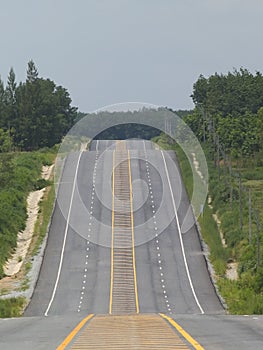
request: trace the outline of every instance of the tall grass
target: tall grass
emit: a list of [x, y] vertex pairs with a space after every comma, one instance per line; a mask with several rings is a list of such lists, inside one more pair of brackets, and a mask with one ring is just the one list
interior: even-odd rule
[[168, 136], [164, 134], [160, 134], [162, 135], [153, 138], [152, 141], [158, 145], [161, 149], [166, 150], [174, 150], [177, 156], [180, 165], [182, 177], [189, 197], [190, 198], [192, 197], [193, 189], [193, 176], [191, 166], [186, 155], [180, 146], [172, 141]]
[[[212, 199], [212, 209], [206, 203], [203, 214], [199, 219], [202, 236], [209, 247], [210, 254], [210, 258], [217, 276], [217, 284], [221, 294], [228, 306], [230, 313], [237, 314], [259, 314], [263, 313], [263, 268], [257, 266], [257, 254], [256, 250], [257, 240], [255, 222], [252, 226], [252, 244], [249, 244], [248, 237], [248, 209], [246, 199], [242, 199], [243, 209], [243, 227], [241, 231], [240, 226], [239, 216], [240, 212], [239, 203], [239, 189], [237, 184], [233, 184], [232, 203], [230, 203], [230, 190], [225, 185], [223, 177], [223, 169], [221, 169], [221, 178], [218, 177], [218, 169], [215, 168], [211, 156], [212, 152], [206, 144], [204, 148], [207, 158], [210, 179], [209, 184], [209, 193]], [[262, 204], [263, 194], [262, 188], [263, 182], [263, 167], [253, 167], [247, 160], [246, 167], [240, 168], [243, 184], [253, 189], [252, 201], [255, 208], [257, 208], [263, 219], [263, 208]], [[164, 149], [171, 149], [175, 150], [180, 164], [183, 180], [190, 198], [191, 196], [193, 183], [192, 170], [184, 153], [179, 146], [169, 144], [167, 137], [161, 135], [153, 140]], [[228, 280], [225, 275], [227, 264], [229, 260], [234, 260], [238, 261], [239, 271], [239, 277], [237, 281]], [[213, 217], [214, 212], [218, 215], [221, 223], [221, 229], [227, 244], [227, 248], [223, 247], [217, 225]], [[263, 249], [261, 249], [261, 260], [263, 266], [263, 260], [262, 255]]]
[[206, 243], [209, 247], [210, 253], [210, 259], [214, 267], [217, 276], [224, 277], [227, 265], [227, 261], [229, 258], [229, 251], [223, 247], [217, 225], [212, 215], [213, 213], [212, 208], [211, 210], [206, 203], [203, 213], [199, 218], [199, 222], [201, 230], [202, 236]]
[[21, 314], [25, 305], [26, 300], [22, 297], [18, 297], [20, 298], [14, 298], [0, 299], [0, 318], [4, 318], [17, 317], [21, 316]]
[[[16, 241], [18, 232], [24, 229], [27, 216], [26, 200], [29, 192], [51, 185], [51, 182], [44, 180], [40, 177], [41, 171], [43, 165], [51, 165], [54, 161], [56, 154], [56, 147], [52, 149], [45, 149], [35, 152], [12, 153], [8, 154], [0, 154], [0, 210], [1, 214], [0, 219], [0, 278], [4, 277], [4, 273], [3, 266], [16, 246]], [[53, 185], [48, 192], [45, 199], [40, 203], [40, 211], [35, 229], [35, 235], [37, 238], [36, 250], [45, 235], [52, 210], [55, 195]], [[15, 317], [20, 316], [25, 304], [25, 299], [21, 297], [18, 298], [0, 299], [0, 317]], [[28, 288], [28, 281], [26, 277], [21, 288], [23, 290]], [[25, 273], [28, 273], [29, 263], [25, 266]]]
[[33, 251], [33, 255], [37, 254], [39, 247], [43, 241], [47, 233], [48, 226], [50, 221], [53, 209], [53, 207], [55, 199], [55, 188], [53, 183], [48, 190], [43, 200], [41, 201], [40, 206], [38, 218], [34, 229], [34, 237], [36, 237], [36, 241], [35, 246]]
[[42, 166], [51, 164], [55, 156], [55, 150], [49, 150], [48, 153], [45, 149], [45, 151], [4, 154], [0, 154], [0, 210], [1, 214], [0, 219], [0, 279], [4, 276], [3, 266], [16, 246], [16, 240], [18, 232], [24, 229], [27, 216], [26, 200], [29, 192], [47, 184], [40, 181], [40, 177]]

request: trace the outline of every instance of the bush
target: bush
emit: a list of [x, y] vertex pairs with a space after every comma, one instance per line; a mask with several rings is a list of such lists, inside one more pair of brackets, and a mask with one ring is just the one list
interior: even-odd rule
[[20, 298], [16, 298], [0, 299], [0, 317], [5, 318], [13, 317], [17, 317], [21, 316], [22, 311], [25, 304], [25, 298], [21, 297]]
[[27, 216], [26, 200], [30, 191], [43, 188], [51, 184], [50, 182], [39, 178], [43, 164], [46, 164], [47, 160], [51, 161], [55, 157], [55, 153], [52, 151], [51, 153], [33, 152], [28, 152], [8, 154], [0, 154], [0, 161], [0, 218], [0, 278], [4, 277], [3, 266], [16, 246], [16, 241], [18, 232], [24, 229]]
[[229, 255], [229, 251], [223, 247], [217, 225], [215, 221], [212, 216], [212, 209], [206, 205], [204, 211], [203, 215], [199, 219], [202, 235], [206, 243], [208, 244], [210, 252], [210, 259], [214, 266], [215, 271], [218, 276], [224, 276], [226, 270], [227, 262]]
[[34, 190], [40, 190], [46, 187], [51, 185], [51, 181], [43, 179], [44, 178], [39, 178], [41, 179], [37, 179], [34, 185]]

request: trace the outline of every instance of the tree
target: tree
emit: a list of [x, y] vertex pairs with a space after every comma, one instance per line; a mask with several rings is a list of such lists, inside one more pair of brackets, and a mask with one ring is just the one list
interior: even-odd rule
[[202, 75], [200, 75], [198, 79], [194, 84], [193, 88], [193, 92], [191, 96], [195, 104], [200, 104], [202, 105], [206, 103], [207, 98], [208, 86], [208, 82], [206, 78]]
[[206, 110], [208, 112], [212, 114], [220, 114], [224, 117], [229, 115], [236, 116], [246, 113], [247, 110], [254, 114], [257, 113], [258, 109], [263, 106], [263, 76], [258, 72], [254, 75], [244, 68], [240, 68], [240, 70], [233, 69], [235, 70], [225, 75], [216, 73], [207, 79], [201, 75], [193, 86], [193, 93], [191, 96], [196, 105], [202, 105]]
[[17, 87], [16, 80], [15, 72], [11, 66], [8, 77], [7, 81], [7, 85], [5, 91], [4, 97], [5, 101], [5, 119], [3, 127], [6, 129], [10, 129], [15, 127], [17, 114], [16, 115], [17, 110], [16, 91]]
[[[62, 138], [72, 126], [76, 118], [77, 113], [77, 109], [71, 106], [71, 99], [67, 90], [61, 86], [57, 86], [51, 79], [38, 78], [38, 71], [33, 60], [29, 60], [27, 67], [27, 77], [26, 82], [20, 82], [17, 87], [15, 74], [13, 68], [11, 68], [8, 77], [6, 89], [0, 78], [0, 126], [3, 130], [2, 132], [8, 131], [9, 134], [1, 134], [1, 138], [5, 140], [5, 146], [8, 135], [12, 138], [15, 146], [23, 150], [32, 150], [47, 146], [52, 146], [56, 143], [60, 142]], [[6, 149], [2, 140], [0, 142], [0, 149]]]
[[38, 78], [38, 71], [33, 60], [30, 60], [28, 63], [27, 74], [27, 78], [26, 82], [29, 83], [34, 83]]
[[0, 153], [9, 152], [11, 149], [13, 144], [12, 139], [10, 135], [9, 131], [5, 131], [2, 129], [0, 129]]
[[0, 76], [0, 127], [2, 127], [2, 128], [6, 126], [6, 116], [5, 114], [6, 110], [5, 97], [5, 93], [4, 84]]
[[8, 77], [6, 91], [5, 93], [6, 97], [6, 101], [8, 105], [13, 106], [14, 106], [16, 101], [15, 97], [16, 93], [16, 85], [17, 87], [15, 73], [12, 67], [11, 66]]

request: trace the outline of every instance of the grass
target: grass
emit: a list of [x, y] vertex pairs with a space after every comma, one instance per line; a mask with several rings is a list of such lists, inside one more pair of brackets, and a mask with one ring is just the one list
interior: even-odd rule
[[0, 289], [0, 296], [2, 296], [8, 294], [8, 292], [9, 292], [7, 288], [4, 288]]
[[[248, 202], [248, 197], [246, 191], [242, 191], [242, 217], [243, 225], [241, 230], [240, 223], [239, 189], [238, 180], [232, 180], [233, 190], [233, 200], [231, 205], [230, 200], [230, 188], [228, 184], [231, 180], [228, 174], [226, 178], [226, 187], [224, 183], [223, 169], [221, 169], [221, 177], [219, 180], [217, 169], [214, 168], [212, 161], [208, 161], [210, 177], [209, 191], [212, 198], [213, 211], [216, 212], [221, 222], [221, 226], [227, 245], [227, 257], [232, 259], [238, 262], [238, 268], [239, 277], [237, 281], [232, 281], [225, 278], [221, 275], [217, 282], [220, 291], [228, 306], [230, 313], [237, 314], [261, 314], [263, 311], [263, 274], [257, 260], [257, 229], [254, 221], [252, 225], [252, 241], [250, 245], [249, 241]], [[263, 208], [262, 203], [263, 196], [262, 192], [263, 178], [263, 168], [253, 166], [253, 161], [246, 160], [243, 165], [246, 163], [247, 168], [237, 168], [236, 164], [233, 165], [233, 173], [241, 172], [242, 186], [251, 188], [252, 200], [253, 207], [258, 209], [261, 221], [263, 217], [262, 212]], [[208, 243], [212, 254], [214, 241]], [[262, 261], [262, 252], [260, 257]], [[202, 227], [202, 235], [204, 229]]]
[[36, 242], [33, 251], [33, 255], [36, 255], [40, 246], [42, 243], [47, 233], [48, 227], [51, 217], [53, 209], [54, 202], [55, 200], [55, 188], [53, 183], [47, 190], [43, 199], [40, 204], [39, 212], [36, 224], [35, 223], [34, 234], [35, 239], [36, 237]]
[[210, 259], [214, 267], [216, 275], [220, 277], [224, 277], [227, 266], [227, 262], [229, 258], [229, 251], [223, 247], [217, 225], [212, 215], [213, 213], [212, 209], [206, 204], [203, 214], [199, 218], [199, 222], [201, 230], [202, 236], [206, 243], [209, 247], [210, 253]]
[[234, 281], [226, 279], [220, 279], [217, 283], [221, 294], [227, 298], [228, 311], [232, 314], [263, 314], [263, 293], [256, 294], [250, 286], [245, 284], [244, 277], [242, 279], [238, 281]]
[[248, 179], [244, 181], [243, 180], [243, 185], [246, 187], [251, 189], [252, 197], [252, 203], [253, 207], [257, 210], [261, 219], [262, 224], [263, 222], [263, 168], [262, 166], [261, 175], [261, 179], [253, 180], [255, 179]]
[[[227, 261], [229, 257], [229, 252], [223, 247], [217, 225], [212, 215], [213, 213], [212, 209], [206, 204], [204, 208], [203, 215], [199, 217], [199, 222], [203, 238], [209, 247], [210, 253], [210, 258], [215, 270], [216, 274], [224, 277], [227, 265]], [[173, 144], [174, 145], [169, 144], [166, 136], [162, 134], [162, 135], [153, 139], [161, 148], [166, 149], [172, 149], [175, 151], [180, 165], [183, 181], [187, 191], [189, 198], [191, 198], [193, 190], [193, 179], [192, 170], [189, 162], [185, 154], [181, 148], [177, 145]]]
[[[26, 198], [30, 190], [37, 190], [42, 188], [48, 186], [43, 199], [40, 204], [40, 209], [34, 231], [33, 245], [30, 249], [29, 254], [36, 254], [46, 234], [52, 211], [55, 198], [55, 192], [54, 185], [49, 181], [40, 178], [41, 169], [43, 165], [52, 165], [56, 156], [56, 149], [47, 149], [36, 152], [30, 152], [18, 154], [12, 154], [7, 160], [7, 170], [9, 170], [9, 178], [7, 172], [1, 172], [0, 181], [2, 187], [8, 187], [8, 195], [4, 195], [4, 188], [2, 190], [1, 204], [3, 208], [7, 208], [0, 220], [0, 243], [2, 243], [0, 247], [0, 278], [3, 277], [3, 264], [16, 245], [16, 236], [18, 231], [24, 228], [26, 217]], [[26, 301], [22, 296], [17, 298], [0, 299], [0, 317], [15, 317], [20, 316], [24, 308]], [[24, 291], [28, 289], [29, 285], [28, 273], [31, 268], [31, 256], [28, 256], [28, 260], [21, 269], [21, 281], [20, 291]], [[14, 220], [9, 213], [14, 213], [17, 219], [15, 225], [11, 224]], [[1, 289], [1, 295], [6, 294], [5, 290]], [[5, 154], [0, 156], [5, 158]], [[11, 191], [16, 191], [13, 195]], [[17, 259], [20, 261], [21, 257]]]
[[[218, 178], [218, 172], [211, 159], [211, 151], [206, 145], [204, 148], [207, 158], [210, 179], [209, 184], [209, 193], [212, 199], [212, 209], [206, 204], [202, 215], [199, 220], [202, 235], [209, 248], [211, 261], [215, 270], [217, 282], [220, 292], [227, 304], [229, 312], [233, 314], [263, 314], [263, 267], [257, 266], [257, 252], [256, 247], [257, 243], [256, 226], [254, 221], [252, 227], [252, 244], [249, 244], [248, 237], [248, 212], [247, 199], [244, 193], [242, 201], [243, 207], [243, 226], [242, 231], [239, 226], [239, 189], [237, 183], [233, 184], [233, 200], [231, 205], [229, 200], [230, 194], [229, 188], [225, 187], [223, 176], [223, 169], [221, 169], [221, 179]], [[235, 168], [235, 163], [233, 166], [233, 172], [241, 171], [242, 185], [251, 189], [253, 207], [257, 209], [260, 217], [261, 222], [263, 222], [263, 167], [258, 167], [252, 166], [253, 161], [246, 160], [243, 164], [243, 169]], [[170, 145], [167, 139], [163, 134], [153, 140], [164, 149], [175, 149], [180, 165], [183, 179], [190, 199], [193, 188], [193, 182], [192, 171], [187, 159], [180, 147], [175, 145]], [[229, 280], [225, 276], [228, 261], [234, 261], [238, 261], [239, 271], [239, 278], [235, 281]], [[223, 247], [217, 225], [213, 217], [216, 212], [221, 222], [221, 229], [227, 244], [227, 248]], [[261, 242], [261, 261], [263, 266], [263, 247]]]
[[56, 154], [54, 149], [47, 151], [13, 153], [0, 154], [0, 210], [1, 214], [0, 221], [0, 278], [4, 277], [3, 266], [16, 246], [17, 233], [25, 228], [25, 224], [27, 216], [26, 201], [29, 192], [43, 186], [43, 181], [40, 181], [41, 170], [43, 165], [51, 165]]
[[17, 317], [21, 316], [22, 313], [25, 305], [26, 301], [24, 297], [20, 297], [18, 298], [14, 298], [0, 299], [0, 318], [4, 318]]
[[189, 197], [190, 198], [192, 197], [193, 189], [193, 179], [192, 170], [190, 164], [186, 155], [179, 145], [171, 142], [169, 138], [166, 135], [162, 134], [161, 135], [153, 138], [152, 141], [158, 145], [161, 149], [168, 150], [174, 150], [177, 156], [180, 165], [182, 177]]

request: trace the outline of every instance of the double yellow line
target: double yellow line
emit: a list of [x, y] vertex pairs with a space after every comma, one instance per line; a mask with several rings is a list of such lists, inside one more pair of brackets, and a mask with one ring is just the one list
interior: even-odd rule
[[[139, 312], [138, 290], [137, 285], [136, 268], [135, 251], [134, 226], [133, 205], [132, 177], [131, 174], [131, 169], [130, 152], [128, 149], [128, 169], [129, 183], [130, 191], [129, 195], [130, 199], [130, 209], [131, 223], [132, 245], [132, 258], [133, 264], [134, 286], [135, 299], [136, 309], [136, 313], [140, 313]], [[115, 204], [114, 205], [115, 191], [115, 151], [113, 151], [113, 156], [112, 179], [112, 230], [111, 253], [111, 272], [110, 293], [109, 310], [109, 314], [112, 314], [113, 294], [114, 270], [114, 230], [115, 218], [114, 214]]]
[[111, 250], [111, 269], [110, 288], [110, 293], [109, 310], [109, 314], [112, 314], [113, 293], [113, 284], [114, 264], [114, 222], [115, 218], [114, 214], [115, 202], [115, 151], [113, 151], [113, 157], [112, 176], [112, 231]]
[[131, 167], [130, 156], [130, 152], [128, 149], [128, 164], [129, 174], [130, 194], [130, 204], [131, 218], [132, 238], [132, 248], [133, 262], [134, 282], [135, 297], [136, 309], [136, 313], [139, 313], [139, 308], [138, 293], [137, 282], [136, 267], [135, 248], [134, 226], [133, 206], [133, 195], [132, 186]]

